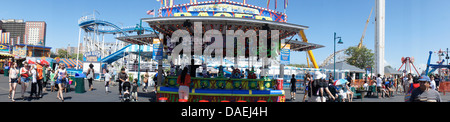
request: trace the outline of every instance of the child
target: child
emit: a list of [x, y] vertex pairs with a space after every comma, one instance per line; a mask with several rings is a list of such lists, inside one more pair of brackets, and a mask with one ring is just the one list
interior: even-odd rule
[[133, 81], [132, 85], [132, 89], [131, 94], [134, 99], [134, 101], [137, 101], [138, 99], [138, 93], [137, 95], [138, 89], [137, 79], [138, 80], [136, 77]]
[[50, 79], [51, 83], [50, 81], [51, 87], [51, 91], [52, 93], [54, 89], [55, 91], [55, 72], [56, 71], [52, 70], [50, 72]]
[[109, 72], [109, 70], [105, 70], [106, 73], [104, 74], [105, 76], [105, 93], [109, 94], [107, 93], [111, 92], [109, 90], [109, 85], [111, 80], [111, 76]]

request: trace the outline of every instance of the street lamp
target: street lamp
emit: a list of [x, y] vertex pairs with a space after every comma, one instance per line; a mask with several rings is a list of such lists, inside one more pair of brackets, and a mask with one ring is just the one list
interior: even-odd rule
[[333, 52], [334, 60], [334, 72], [333, 76], [335, 80], [336, 78], [335, 68], [336, 62], [336, 39], [339, 39], [338, 44], [343, 44], [342, 39], [341, 41], [341, 37], [336, 37], [336, 32], [334, 32], [334, 54]]

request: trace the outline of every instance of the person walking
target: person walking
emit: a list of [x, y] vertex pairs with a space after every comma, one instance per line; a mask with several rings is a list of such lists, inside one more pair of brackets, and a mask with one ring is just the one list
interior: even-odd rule
[[311, 83], [312, 79], [310, 74], [308, 73], [307, 73], [304, 78], [304, 83], [305, 89], [303, 98], [303, 102], [307, 101], [306, 100], [306, 96], [307, 98], [310, 89], [310, 85], [309, 84]]
[[10, 68], [9, 75], [10, 84], [10, 88], [8, 97], [10, 98], [12, 102], [15, 102], [15, 99], [14, 101], [16, 87], [19, 80], [18, 79], [19, 70], [17, 70], [17, 64], [15, 61]]
[[184, 67], [183, 71], [182, 71], [180, 76], [178, 77], [177, 82], [180, 86], [179, 87], [179, 99], [183, 99], [188, 100], [189, 96], [189, 87], [191, 82], [191, 78], [189, 74], [188, 73], [188, 68], [186, 67]]
[[37, 76], [36, 67], [33, 63], [33, 65], [31, 65], [30, 70], [32, 79], [30, 80], [32, 81], [31, 86], [31, 90], [29, 98], [31, 99], [33, 94], [35, 95], [35, 98], [38, 98], [37, 89]]
[[147, 92], [148, 85], [148, 81], [150, 76], [149, 77], [148, 69], [147, 69], [145, 74], [144, 75], [143, 82], [143, 86], [142, 90], [143, 92]]
[[42, 92], [43, 90], [43, 84], [44, 76], [43, 71], [44, 69], [42, 65], [43, 65], [39, 59], [38, 62], [36, 66], [36, 74], [37, 72], [36, 76], [37, 80], [36, 78], [38, 89], [37, 96], [40, 98], [44, 97], [43, 96]]
[[119, 86], [118, 84], [119, 88], [119, 95], [122, 95], [122, 84], [128, 80], [128, 76], [125, 72], [125, 68], [122, 68], [120, 74], [119, 72], [118, 78]]
[[22, 87], [21, 91], [21, 95], [22, 99], [25, 99], [24, 95], [26, 91], [28, 83], [30, 79], [29, 80], [30, 72], [29, 70], [30, 68], [29, 64], [25, 61], [21, 63], [24, 65], [20, 70], [20, 82]]
[[67, 77], [67, 72], [64, 68], [64, 64], [60, 63], [62, 64], [59, 64], [59, 68], [60, 69], [56, 70], [55, 76], [56, 80], [55, 84], [58, 85], [58, 89], [57, 98], [63, 102], [64, 102], [63, 89], [64, 89], [63, 84], [65, 81], [66, 75]]
[[379, 97], [377, 98], [382, 98], [379, 96], [383, 96], [379, 94], [383, 93], [382, 92], [382, 82], [383, 82], [381, 78], [381, 75], [379, 74], [377, 74], [376, 83], [377, 90], [377, 94]]
[[105, 93], [109, 94], [107, 93], [111, 92], [109, 90], [109, 85], [111, 82], [111, 76], [109, 72], [109, 70], [105, 70], [105, 82], [104, 80], [105, 84]]
[[93, 63], [89, 64], [89, 68], [87, 72], [87, 76], [89, 87], [89, 91], [93, 90], [92, 80], [93, 82], [95, 72], [93, 68], [95, 66], [92, 64]]
[[439, 93], [435, 90], [431, 88], [430, 87], [430, 83], [431, 81], [429, 77], [424, 75], [425, 76], [421, 76], [418, 80], [420, 84], [421, 85], [417, 88], [413, 89], [412, 93], [411, 94], [411, 98], [410, 96], [409, 102], [440, 102], [442, 101]]
[[138, 82], [137, 84], [138, 79], [136, 77], [133, 81], [132, 86], [131, 95], [134, 101], [137, 101], [138, 99]]
[[290, 92], [291, 96], [291, 100], [295, 100], [296, 98], [295, 99], [296, 90], [297, 86], [296, 88], [296, 83], [295, 74], [292, 74], [292, 77], [290, 81], [290, 88], [291, 88]]

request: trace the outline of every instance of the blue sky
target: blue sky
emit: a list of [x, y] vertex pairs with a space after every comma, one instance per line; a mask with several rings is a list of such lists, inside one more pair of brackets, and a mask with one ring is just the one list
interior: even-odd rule
[[[67, 1], [54, 0], [10, 0], [1, 2], [5, 5], [0, 11], [0, 19], [23, 19], [26, 21], [46, 21], [47, 25], [47, 46], [55, 48], [64, 47], [68, 45], [76, 45], [78, 38], [78, 29], [77, 22], [80, 17], [85, 15], [92, 14], [94, 9], [100, 13], [100, 19], [106, 20], [121, 26], [132, 26], [139, 23], [140, 18], [153, 17], [145, 14], [147, 10], [159, 8], [159, 3], [154, 0], [74, 0]], [[415, 57], [416, 61], [416, 67], [424, 69], [428, 56], [428, 52], [450, 47], [450, 42], [448, 38], [450, 25], [450, 0], [386, 0], [386, 29], [385, 58], [388, 64], [395, 68], [399, 68], [401, 64], [400, 57]], [[341, 36], [344, 44], [336, 46], [338, 50], [357, 45], [364, 29], [365, 22], [369, 15], [371, 8], [375, 5], [375, 0], [291, 0], [287, 10], [288, 22], [311, 27], [305, 31], [309, 42], [324, 45], [325, 47], [313, 51], [318, 63], [322, 62], [328, 56], [333, 53], [333, 33], [337, 32], [338, 36]], [[365, 36], [364, 45], [370, 49], [374, 50], [374, 15], [373, 13]], [[306, 59], [305, 52], [295, 52], [291, 54], [291, 63], [302, 64], [306, 64]], [[266, 7], [266, 0], [248, 0], [249, 4]], [[283, 0], [278, 0], [278, 10], [283, 12]], [[175, 0], [175, 4], [187, 3], [190, 0]], [[114, 41], [111, 34], [106, 36], [107, 41]], [[432, 62], [437, 61], [437, 56], [433, 54]], [[274, 4], [272, 0], [271, 6], [272, 10]]]

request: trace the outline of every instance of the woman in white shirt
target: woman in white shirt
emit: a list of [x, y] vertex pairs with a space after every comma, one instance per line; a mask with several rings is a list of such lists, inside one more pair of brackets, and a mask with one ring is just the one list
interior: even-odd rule
[[15, 61], [14, 64], [13, 62], [9, 72], [10, 84], [9, 96], [8, 96], [11, 100], [11, 101], [15, 102], [14, 98], [15, 94], [16, 87], [18, 82], [18, 76], [19, 70], [17, 68], [17, 64]]
[[59, 88], [58, 89], [57, 98], [61, 100], [63, 102], [64, 102], [63, 89], [64, 88], [62, 83], [66, 80], [63, 80], [66, 78], [67, 74], [66, 70], [62, 67], [64, 67], [64, 64], [60, 63], [62, 64], [59, 64], [59, 69], [57, 69], [55, 74], [56, 82], [55, 82], [58, 86]]

